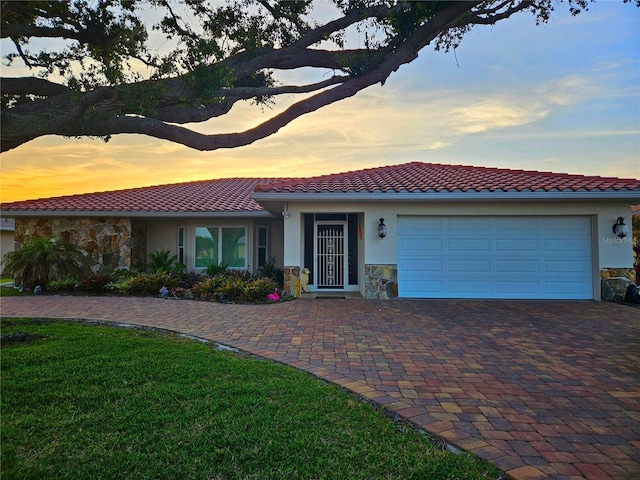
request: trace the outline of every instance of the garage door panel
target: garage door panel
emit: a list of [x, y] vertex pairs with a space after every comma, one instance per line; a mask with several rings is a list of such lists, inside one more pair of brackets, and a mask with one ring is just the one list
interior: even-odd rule
[[581, 233], [588, 229], [590, 231], [590, 219], [587, 217], [547, 217], [542, 219], [544, 229], [551, 231], [557, 231], [572, 232], [570, 231]]
[[485, 280], [465, 280], [464, 282], [450, 281], [446, 282], [450, 293], [457, 297], [470, 294], [482, 294], [483, 296], [491, 294], [491, 285]]
[[534, 239], [519, 237], [514, 237], [512, 238], [495, 240], [495, 248], [496, 252], [507, 252], [511, 255], [515, 252], [537, 252], [539, 248], [538, 241]]
[[403, 262], [399, 264], [399, 268], [408, 273], [411, 272], [424, 272], [441, 273], [443, 270], [443, 264], [442, 260], [437, 259], [427, 260], [417, 259], [411, 262]]
[[590, 275], [591, 271], [590, 270], [582, 259], [578, 259], [573, 261], [569, 260], [545, 261], [544, 264], [544, 272], [551, 274], [568, 274], [572, 276], [572, 278], [576, 278], [575, 275], [578, 274]]
[[475, 273], [479, 273], [484, 274], [490, 267], [490, 262], [487, 260], [452, 260], [447, 263], [447, 271], [451, 273], [471, 274]]
[[490, 221], [488, 218], [478, 217], [450, 217], [444, 221], [446, 221], [446, 227], [453, 232], [467, 232], [471, 230], [476, 233], [490, 230]]
[[591, 236], [591, 219], [587, 217], [408, 217], [399, 216], [398, 221], [398, 265], [399, 295], [405, 297], [434, 298], [494, 298], [593, 299]]
[[575, 280], [573, 281], [563, 282], [559, 282], [553, 281], [547, 282], [547, 288], [546, 292], [550, 295], [562, 295], [561, 299], [567, 297], [563, 295], [579, 295], [583, 292], [585, 288], [590, 287], [590, 282]]
[[429, 230], [442, 231], [443, 227], [443, 223], [446, 219], [442, 217], [399, 217], [398, 222], [398, 228], [404, 230], [410, 230], [414, 232], [418, 232], [424, 230]]
[[515, 274], [538, 273], [540, 269], [540, 263], [536, 260], [525, 261], [519, 260], [509, 260], [503, 261], [498, 259], [495, 263], [496, 268], [496, 272], [502, 274]]
[[516, 294], [528, 298], [536, 298], [540, 293], [540, 284], [536, 281], [498, 281], [496, 284], [496, 293], [506, 295], [512, 295]]
[[448, 250], [457, 252], [462, 251], [489, 251], [491, 243], [488, 238], [483, 239], [471, 238], [467, 238], [465, 239], [450, 239], [447, 243]]
[[441, 252], [443, 245], [443, 241], [440, 239], [422, 239], [418, 238], [409, 238], [401, 239], [399, 243], [402, 250], [407, 252], [411, 251], [416, 252]]

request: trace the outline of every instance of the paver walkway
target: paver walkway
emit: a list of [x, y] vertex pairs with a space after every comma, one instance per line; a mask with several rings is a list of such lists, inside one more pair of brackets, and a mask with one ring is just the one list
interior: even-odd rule
[[596, 302], [398, 300], [388, 301], [349, 299], [300, 300], [272, 305], [223, 305], [203, 302], [136, 298], [43, 296], [39, 297], [4, 297], [0, 302], [1, 316], [23, 316], [109, 320], [173, 330], [208, 339], [297, 367], [342, 386], [381, 405], [451, 443], [489, 460], [515, 479], [640, 479], [640, 309]]

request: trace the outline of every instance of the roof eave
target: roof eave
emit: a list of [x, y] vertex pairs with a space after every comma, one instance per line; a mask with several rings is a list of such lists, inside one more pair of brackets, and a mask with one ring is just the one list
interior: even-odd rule
[[322, 193], [298, 192], [255, 192], [250, 196], [258, 202], [271, 201], [299, 201], [303, 202], [318, 201], [377, 201], [410, 202], [449, 202], [484, 201], [488, 202], [497, 201], [548, 201], [571, 200], [612, 200], [629, 201], [633, 203], [640, 203], [640, 189], [632, 190], [610, 190], [550, 191], [468, 191], [464, 192], [460, 191], [451, 192], [447, 191], [433, 192], [326, 192]]
[[257, 211], [242, 211], [244, 210], [233, 211], [151, 211], [91, 210], [8, 210], [3, 210], [3, 216], [11, 218], [32, 217], [95, 217], [99, 218], [112, 217], [143, 218], [232, 218], [242, 217], [259, 218], [271, 218], [275, 216], [265, 210]]

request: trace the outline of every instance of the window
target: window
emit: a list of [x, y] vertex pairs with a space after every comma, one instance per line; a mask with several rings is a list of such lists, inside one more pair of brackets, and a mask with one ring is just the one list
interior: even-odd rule
[[268, 256], [268, 231], [267, 227], [258, 227], [257, 258], [257, 266], [262, 267], [266, 264]]
[[229, 268], [246, 268], [246, 231], [244, 227], [196, 227], [195, 268], [205, 268], [211, 264], [225, 263]]
[[184, 264], [185, 264], [184, 240], [184, 227], [179, 227], [178, 230], [178, 262]]

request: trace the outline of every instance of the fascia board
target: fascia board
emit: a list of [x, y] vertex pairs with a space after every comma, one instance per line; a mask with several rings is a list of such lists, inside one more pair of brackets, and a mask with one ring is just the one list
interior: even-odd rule
[[465, 192], [432, 192], [414, 193], [408, 192], [388, 193], [376, 192], [372, 193], [366, 192], [344, 192], [320, 193], [298, 192], [256, 193], [252, 194], [252, 198], [257, 201], [290, 201], [303, 202], [320, 201], [324, 202], [331, 201], [364, 201], [409, 202], [447, 202], [484, 201], [488, 202], [497, 201], [538, 200], [542, 201], [581, 200], [616, 200], [640, 203], [640, 189], [634, 191], [624, 190], [586, 191], [578, 191], [510, 192], [469, 191]]
[[63, 210], [3, 210], [2, 215], [8, 218], [37, 217], [99, 217], [97, 218], [110, 217], [141, 218], [199, 218], [275, 218], [274, 215], [266, 211], [257, 211], [215, 212], [217, 211], [205, 212], [175, 211], [167, 212], [128, 211], [78, 210], [67, 211]]

